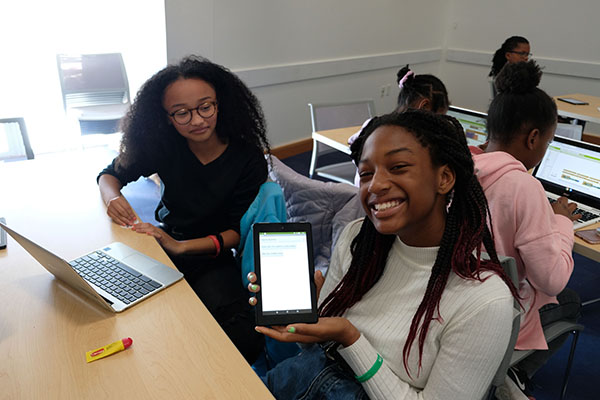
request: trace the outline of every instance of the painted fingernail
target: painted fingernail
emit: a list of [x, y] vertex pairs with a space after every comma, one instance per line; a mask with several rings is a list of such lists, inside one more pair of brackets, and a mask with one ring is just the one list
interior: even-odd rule
[[258, 289], [258, 285], [254, 284], [251, 285], [251, 290], [255, 290], [254, 291]]
[[256, 299], [255, 297], [251, 297], [249, 300], [249, 304], [254, 306], [255, 305], [257, 300]]
[[296, 331], [295, 327], [290, 327], [286, 330], [290, 333], [295, 333]]
[[247, 274], [247, 279], [250, 281], [254, 279], [255, 278], [255, 274], [252, 272], [251, 272]]

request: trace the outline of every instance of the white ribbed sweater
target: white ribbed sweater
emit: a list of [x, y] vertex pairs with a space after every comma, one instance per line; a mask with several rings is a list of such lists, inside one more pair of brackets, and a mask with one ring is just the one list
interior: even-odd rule
[[[497, 275], [492, 275], [483, 282], [463, 279], [451, 273], [440, 303], [440, 312], [443, 322], [431, 322], [425, 342], [422, 358], [422, 368], [418, 376], [418, 338], [414, 342], [410, 353], [409, 364], [412, 380], [408, 375], [403, 365], [402, 352], [412, 319], [422, 299], [438, 249], [409, 247], [397, 239], [391, 250], [384, 273], [379, 281], [360, 301], [344, 314], [362, 334], [352, 346], [338, 350], [357, 375], [362, 375], [372, 367], [379, 353], [384, 359], [383, 365], [374, 377], [362, 384], [371, 399], [431, 399], [458, 400], [481, 399], [486, 391], [507, 347], [512, 324], [513, 299], [508, 288]], [[341, 279], [349, 267], [351, 259], [350, 243], [359, 231], [362, 219], [349, 224], [341, 235], [336, 246], [320, 298], [324, 299]]]

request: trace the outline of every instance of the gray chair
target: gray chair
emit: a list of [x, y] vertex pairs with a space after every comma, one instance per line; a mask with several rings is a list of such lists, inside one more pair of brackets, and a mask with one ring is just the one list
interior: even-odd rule
[[[561, 400], [565, 398], [570, 372], [579, 334], [584, 329], [583, 325], [567, 321], [557, 321], [544, 327], [544, 335], [548, 344], [564, 334], [569, 333], [573, 334], [570, 351], [564, 376], [561, 391], [560, 398]], [[515, 350], [512, 355], [510, 366], [514, 366], [538, 350]]]
[[34, 154], [31, 146], [29, 140], [25, 123], [24, 118], [7, 118], [3, 119], [0, 119], [0, 141], [4, 142], [6, 146], [0, 145], [0, 160], [9, 160], [34, 159]]
[[130, 104], [130, 94], [126, 70], [121, 53], [108, 53], [106, 54], [57, 54], [57, 63], [62, 94], [64, 108], [68, 115], [74, 115], [80, 123], [82, 134], [89, 133], [110, 133], [118, 131], [118, 125], [120, 120], [125, 114]]
[[[501, 363], [491, 383], [491, 385], [485, 399], [490, 400], [495, 398], [496, 389], [503, 385], [507, 374], [508, 368], [514, 366], [538, 350], [514, 350], [520, 326], [520, 313], [517, 311], [521, 308], [515, 298], [514, 306], [517, 312], [514, 319], [508, 347]], [[567, 321], [557, 321], [543, 328], [547, 344], [566, 333], [572, 333], [573, 337], [570, 351], [561, 391], [560, 400], [564, 399], [566, 393], [569, 375], [578, 338], [579, 332], [583, 330], [585, 326]], [[518, 276], [516, 264], [514, 259], [510, 257], [499, 256], [503, 268], [517, 288], [518, 286]], [[486, 259], [488, 254], [483, 254]]]
[[[511, 334], [507, 348], [507, 349], [499, 367], [491, 383], [490, 387], [484, 399], [490, 400], [494, 399], [497, 388], [504, 384], [508, 369], [511, 364], [513, 352], [517, 339], [520, 327], [520, 318], [521, 320], [520, 306], [516, 298], [513, 304], [514, 310]], [[516, 263], [513, 257], [499, 256], [499, 259], [504, 270], [515, 286], [518, 287], [518, 276]], [[482, 253], [484, 260], [489, 258], [486, 253]]]
[[[362, 125], [366, 119], [372, 118], [375, 114], [375, 109], [373, 99], [365, 99], [338, 103], [308, 104], [310, 111], [313, 132]], [[356, 168], [352, 161], [343, 162], [319, 167], [318, 162], [319, 157], [337, 150], [325, 144], [320, 142], [313, 137], [313, 146], [309, 171], [309, 177], [316, 175], [339, 182], [354, 184], [354, 179]]]

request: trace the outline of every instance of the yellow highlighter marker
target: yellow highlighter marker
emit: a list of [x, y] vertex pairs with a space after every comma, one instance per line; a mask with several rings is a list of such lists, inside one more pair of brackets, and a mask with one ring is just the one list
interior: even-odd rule
[[88, 363], [108, 356], [118, 352], [126, 349], [131, 346], [132, 342], [133, 342], [131, 338], [124, 338], [118, 341], [94, 350], [86, 352], [86, 359]]

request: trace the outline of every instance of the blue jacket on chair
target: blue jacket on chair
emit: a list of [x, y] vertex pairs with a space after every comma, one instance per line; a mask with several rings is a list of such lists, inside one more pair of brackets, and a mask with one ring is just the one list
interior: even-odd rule
[[[261, 185], [257, 196], [243, 216], [240, 223], [241, 233], [240, 244], [238, 248], [238, 253], [241, 257], [241, 266], [242, 282], [244, 282], [244, 286], [248, 286], [247, 274], [254, 270], [254, 253], [252, 225], [258, 222], [286, 222], [287, 218], [285, 201], [281, 187], [277, 183], [268, 181]], [[266, 371], [271, 368], [279, 362], [289, 357], [296, 355], [299, 351], [298, 345], [294, 343], [285, 343], [266, 337], [265, 348], [265, 352], [253, 366], [256, 372], [260, 375], [266, 374]]]
[[259, 222], [287, 222], [285, 201], [281, 187], [277, 183], [268, 181], [262, 184], [256, 197], [240, 221], [240, 229], [241, 235], [238, 253], [241, 257], [241, 266], [242, 282], [244, 282], [244, 286], [248, 286], [247, 274], [254, 270], [254, 252], [252, 228], [253, 224]]

